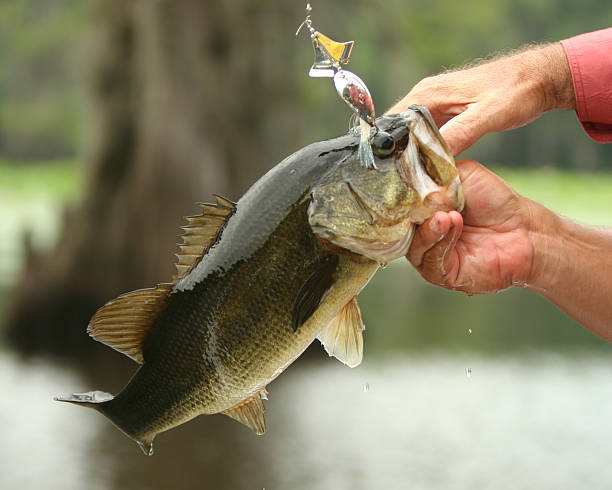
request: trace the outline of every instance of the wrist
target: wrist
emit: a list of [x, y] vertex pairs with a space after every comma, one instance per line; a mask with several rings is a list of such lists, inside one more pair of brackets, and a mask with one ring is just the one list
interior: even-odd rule
[[562, 264], [566, 255], [561, 250], [561, 245], [565, 231], [565, 224], [562, 218], [540, 204], [530, 200], [526, 199], [527, 206], [529, 210], [529, 217], [528, 234], [532, 252], [531, 261], [524, 281], [521, 285], [527, 290], [542, 291], [549, 289], [550, 285], [556, 283], [557, 275], [562, 268]]
[[544, 104], [544, 112], [556, 109], [572, 110], [576, 108], [576, 103], [571, 72], [565, 51], [561, 43], [554, 43], [539, 47], [534, 50], [536, 57], [537, 69], [540, 76], [539, 82]]

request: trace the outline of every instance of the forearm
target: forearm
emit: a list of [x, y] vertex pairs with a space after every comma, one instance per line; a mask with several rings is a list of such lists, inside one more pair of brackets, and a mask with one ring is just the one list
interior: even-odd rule
[[612, 341], [612, 230], [583, 225], [557, 215], [537, 203], [530, 202], [533, 228], [530, 232], [534, 249], [533, 261], [530, 276], [524, 287], [529, 290], [535, 291], [547, 298], [587, 329], [609, 341]]

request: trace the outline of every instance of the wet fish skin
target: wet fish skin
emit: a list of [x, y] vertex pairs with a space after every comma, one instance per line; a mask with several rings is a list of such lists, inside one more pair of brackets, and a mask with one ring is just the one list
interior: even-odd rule
[[[153, 438], [158, 434], [199, 415], [223, 412], [251, 427], [257, 434], [265, 431], [262, 400], [268, 384], [307, 348], [316, 337], [321, 338], [329, 352], [353, 367], [361, 361], [361, 319], [356, 298], [381, 263], [404, 255], [409, 245], [414, 223], [435, 210], [415, 188], [429, 165], [438, 182], [433, 188], [430, 177], [426, 187], [446, 197], [442, 205], [460, 209], [463, 204], [453, 159], [444, 154], [444, 141], [417, 107], [399, 115], [382, 117], [376, 123], [395, 141], [395, 151], [385, 158], [376, 158], [377, 170], [363, 168], [357, 157], [358, 135], [352, 134], [307, 146], [284, 160], [253, 185], [235, 206], [221, 200], [218, 208], [205, 208], [213, 217], [194, 218], [191, 237], [197, 246], [200, 222], [212, 222], [223, 215], [219, 232], [192, 266], [183, 266], [180, 279], [152, 290], [141, 290], [107, 304], [92, 318], [93, 335], [143, 364], [117, 397], [102, 393], [77, 394], [59, 399], [96, 408], [151, 455]], [[417, 141], [430, 138], [431, 153], [414, 148]], [[115, 318], [122, 326], [118, 335], [111, 325]], [[140, 329], [124, 332], [124, 325], [138, 324]], [[148, 321], [138, 323], [138, 315]]]

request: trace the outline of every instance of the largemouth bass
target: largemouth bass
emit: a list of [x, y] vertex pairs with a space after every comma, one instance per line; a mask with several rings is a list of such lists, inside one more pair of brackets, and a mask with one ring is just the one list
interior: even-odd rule
[[415, 226], [439, 210], [463, 209], [464, 199], [453, 158], [426, 109], [415, 105], [403, 113], [377, 118], [378, 131], [372, 138], [376, 168], [363, 168], [357, 156], [359, 137], [353, 133], [305, 147], [282, 161], [254, 184], [236, 204], [217, 195], [215, 204], [202, 204], [202, 215], [189, 217], [178, 256], [177, 274], [173, 281], [119, 296], [98, 310], [88, 326], [89, 335], [136, 360], [141, 366], [117, 397], [101, 391], [78, 393], [56, 399], [95, 408], [142, 447], [145, 454], [152, 454], [154, 436], [200, 415], [223, 413], [245, 424], [260, 435], [265, 431], [262, 399], [266, 399], [268, 385], [318, 337], [327, 352], [353, 368], [362, 361], [362, 320], [356, 297], [380, 266], [407, 254]]

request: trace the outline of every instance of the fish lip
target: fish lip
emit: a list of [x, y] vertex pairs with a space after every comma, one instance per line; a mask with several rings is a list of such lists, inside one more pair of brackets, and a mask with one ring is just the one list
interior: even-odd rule
[[399, 236], [392, 246], [378, 247], [362, 247], [363, 254], [382, 265], [385, 265], [390, 262], [399, 258], [406, 256], [414, 238], [415, 225], [411, 222], [407, 232]]
[[408, 220], [398, 221], [398, 225], [402, 224], [406, 227], [406, 231], [398, 235], [396, 239], [390, 241], [378, 240], [368, 240], [361, 238], [337, 234], [323, 226], [313, 226], [313, 231], [325, 242], [329, 243], [334, 248], [366, 257], [382, 265], [397, 259], [403, 257], [407, 254], [414, 237], [415, 225], [412, 221]]

